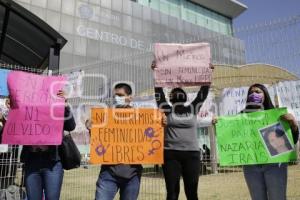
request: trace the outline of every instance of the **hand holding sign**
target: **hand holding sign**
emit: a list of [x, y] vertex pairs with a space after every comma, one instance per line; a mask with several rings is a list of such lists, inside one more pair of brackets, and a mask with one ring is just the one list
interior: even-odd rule
[[297, 130], [298, 128], [297, 122], [295, 118], [292, 114], [288, 113], [283, 115], [282, 114], [281, 119], [287, 121], [293, 130]]
[[151, 64], [151, 69], [154, 70], [157, 68], [156, 63], [156, 61], [154, 59]]

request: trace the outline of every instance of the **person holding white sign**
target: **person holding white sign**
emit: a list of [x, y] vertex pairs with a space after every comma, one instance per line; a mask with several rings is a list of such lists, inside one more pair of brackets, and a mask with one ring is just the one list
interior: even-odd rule
[[[243, 168], [244, 175], [252, 200], [286, 200], [287, 178], [287, 171], [288, 163], [276, 163], [274, 164], [244, 165]], [[275, 108], [271, 100], [269, 93], [267, 89], [264, 85], [260, 84], [255, 84], [250, 87], [248, 91], [247, 96], [246, 106], [242, 113], [256, 112], [257, 111], [273, 109]], [[265, 139], [269, 145], [266, 145], [275, 150], [277, 155], [280, 151], [284, 151], [285, 141], [282, 137], [283, 134], [275, 128], [265, 134]], [[297, 123], [293, 115], [289, 114], [282, 115], [280, 119], [287, 121], [291, 127], [294, 143], [296, 144], [298, 140], [299, 134], [298, 127]], [[217, 118], [213, 119], [213, 124], [217, 123]]]
[[[210, 86], [202, 86], [195, 99], [189, 105], [185, 105], [187, 99], [187, 95], [183, 89], [177, 88], [172, 89], [170, 96], [171, 105], [167, 103], [162, 87], [155, 87], [155, 95], [158, 107], [158, 108], [163, 110], [167, 117], [167, 124], [164, 130], [165, 131], [164, 150], [164, 159], [163, 170], [165, 179], [167, 194], [167, 200], [177, 200], [179, 196], [180, 186], [180, 176], [182, 175], [184, 183], [185, 193], [188, 200], [198, 200], [198, 185], [200, 169], [200, 156], [199, 147], [197, 139], [197, 114], [199, 111], [208, 94]], [[157, 66], [154, 60], [151, 66], [153, 70]]]

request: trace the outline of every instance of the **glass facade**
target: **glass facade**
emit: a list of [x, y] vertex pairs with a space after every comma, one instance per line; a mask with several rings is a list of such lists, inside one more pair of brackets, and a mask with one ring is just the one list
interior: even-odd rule
[[[144, 93], [148, 91], [153, 92], [153, 78], [150, 66], [153, 59], [153, 44], [157, 42], [178, 43], [207, 42], [211, 44], [213, 64], [245, 64], [244, 51], [244, 45], [240, 40], [229, 35], [219, 33], [182, 19], [175, 15], [179, 15], [176, 9], [180, 1], [159, 1], [151, 0], [151, 6], [144, 6], [136, 2], [128, 0], [18, 0], [17, 2], [38, 16], [63, 35], [69, 41], [61, 51], [60, 68], [62, 73], [72, 71], [83, 70], [88, 73], [98, 73], [107, 77], [106, 84], [110, 85], [122, 80], [130, 81], [135, 84], [136, 95]], [[102, 83], [97, 83], [96, 78], [91, 78], [89, 83], [91, 84], [86, 91], [91, 95], [97, 96], [101, 93]], [[165, 2], [165, 5], [159, 3], [159, 8], [167, 10], [171, 13], [160, 12], [156, 9], [158, 4], [154, 4], [154, 2]]]
[[147, 6], [166, 14], [172, 16], [182, 19], [194, 24], [204, 27], [208, 29], [222, 34], [229, 35], [233, 35], [232, 26], [232, 20], [229, 18], [217, 13], [203, 7], [199, 5], [186, 0], [137, 0], [135, 1], [145, 6]]

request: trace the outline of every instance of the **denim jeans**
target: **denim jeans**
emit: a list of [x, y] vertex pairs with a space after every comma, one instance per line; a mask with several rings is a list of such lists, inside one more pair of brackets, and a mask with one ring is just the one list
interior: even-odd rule
[[131, 178], [132, 179], [127, 179], [116, 177], [115, 177], [107, 170], [101, 172], [98, 178], [96, 186], [96, 200], [113, 200], [119, 189], [120, 191], [120, 200], [137, 200], [139, 192], [140, 184], [140, 179], [141, 177], [137, 175]]
[[281, 164], [270, 164], [262, 165], [244, 166], [243, 171], [244, 169], [244, 175], [252, 200], [286, 200], [287, 176], [287, 166], [286, 162]]
[[60, 194], [63, 178], [63, 174], [64, 172], [60, 161], [52, 161], [42, 156], [32, 156], [25, 164], [25, 184], [27, 195], [28, 200], [41, 200], [43, 195], [43, 190], [45, 194], [45, 200], [59, 200]]
[[168, 150], [164, 150], [164, 158], [163, 171], [165, 179], [166, 186], [167, 192], [167, 200], [178, 200], [179, 196], [180, 188], [180, 180], [181, 174], [183, 178], [184, 188], [187, 200], [198, 200], [198, 187], [200, 168], [200, 152], [196, 151], [184, 151]]

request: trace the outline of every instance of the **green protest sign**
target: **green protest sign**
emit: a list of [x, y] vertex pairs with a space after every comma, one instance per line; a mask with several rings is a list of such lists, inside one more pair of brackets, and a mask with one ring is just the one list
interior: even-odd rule
[[290, 127], [287, 122], [280, 120], [280, 116], [287, 113], [287, 108], [279, 108], [270, 110], [250, 113], [246, 113], [233, 116], [220, 117], [216, 125], [217, 141], [218, 145], [217, 146], [220, 164], [222, 166], [248, 165], [255, 164], [278, 163], [296, 160], [296, 153], [294, 149], [294, 144]]

